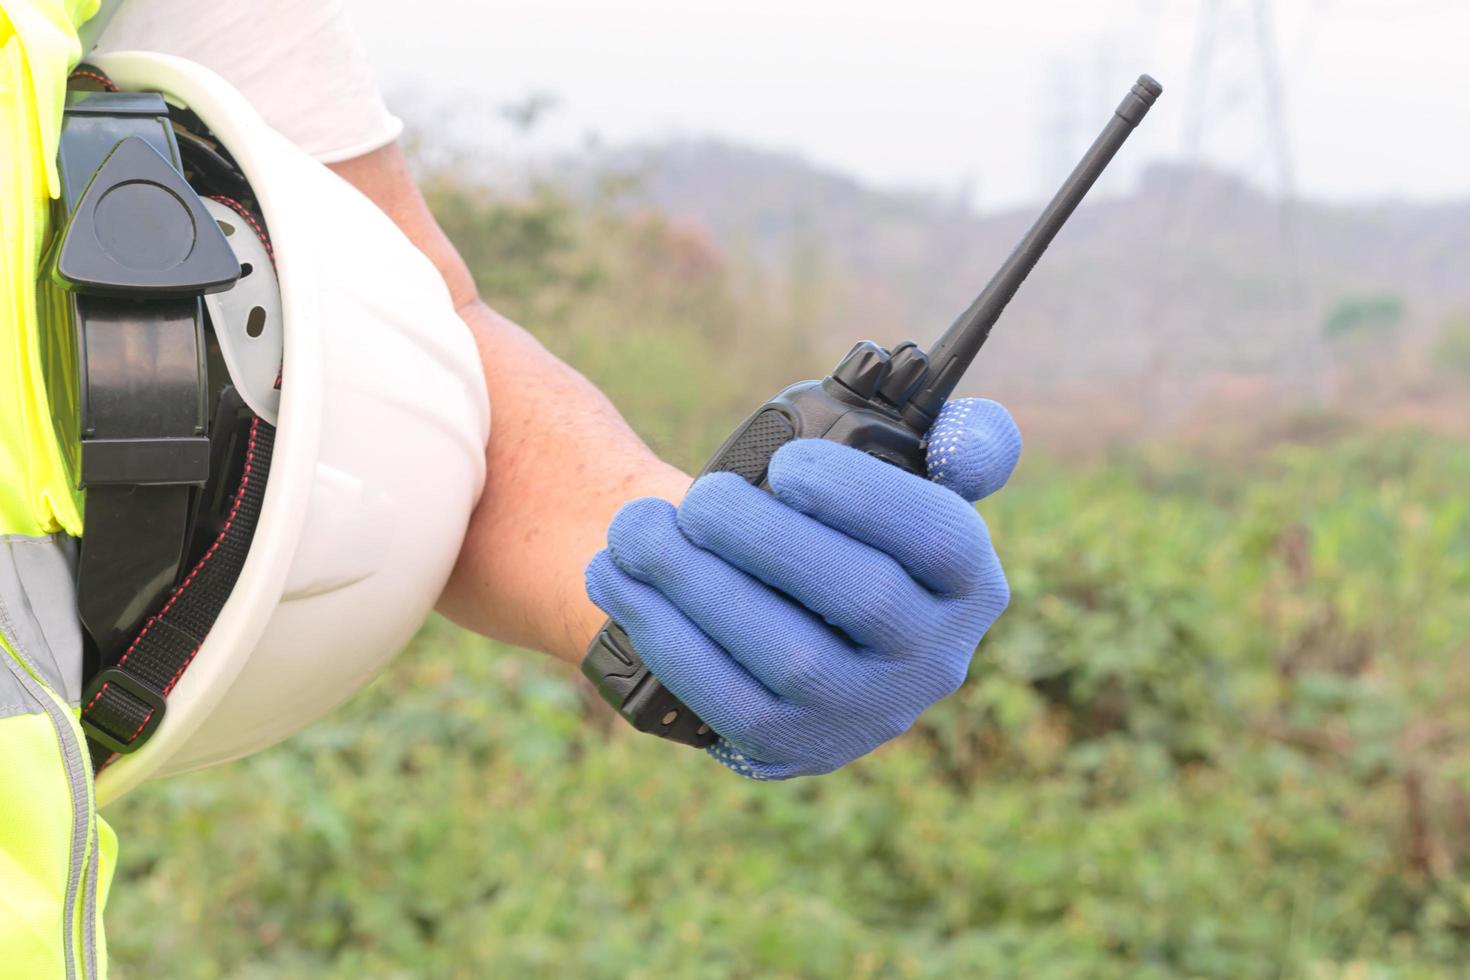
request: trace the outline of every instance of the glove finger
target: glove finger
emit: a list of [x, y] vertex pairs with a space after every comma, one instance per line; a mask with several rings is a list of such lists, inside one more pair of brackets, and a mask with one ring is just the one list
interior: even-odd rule
[[[904, 649], [912, 641], [905, 626], [938, 614], [936, 599], [891, 556], [793, 508], [730, 473], [714, 473], [697, 480], [678, 510], [678, 527], [689, 540], [784, 594], [840, 630], [859, 645], [887, 652]], [[951, 495], [957, 506], [967, 506]]]
[[863, 660], [835, 631], [790, 598], [687, 539], [678, 527], [675, 507], [665, 501], [647, 498], [626, 504], [611, 524], [608, 534], [609, 552], [620, 570], [653, 587], [770, 691], [797, 704], [833, 703], [850, 694], [860, 681]]
[[780, 709], [779, 699], [696, 627], [672, 603], [652, 587], [629, 576], [618, 567], [608, 552], [603, 550], [589, 563], [585, 576], [589, 598], [626, 631], [638, 655], [660, 681], [717, 733], [739, 737], [749, 730], [749, 719], [767, 717]]
[[852, 701], [859, 688], [850, 691], [844, 711], [862, 714], [867, 721], [857, 730], [804, 718], [771, 720], [765, 727], [746, 736], [728, 735], [707, 750], [711, 756], [744, 777], [755, 779], [782, 779], [830, 772], [907, 731], [924, 705], [913, 699], [906, 665], [893, 660], [876, 663], [868, 662], [864, 677], [865, 703]]
[[954, 492], [967, 501], [974, 502], [993, 494], [1004, 486], [1016, 467], [1022, 447], [1022, 437], [1010, 413], [997, 402], [987, 399], [967, 398], [946, 402], [928, 434], [927, 466], [930, 479]]
[[980, 585], [994, 556], [987, 529], [974, 507], [950, 490], [855, 449], [831, 441], [814, 439], [789, 442], [774, 454], [768, 470], [769, 483], [780, 501], [837, 531], [890, 556], [924, 587], [944, 595], [965, 594]]

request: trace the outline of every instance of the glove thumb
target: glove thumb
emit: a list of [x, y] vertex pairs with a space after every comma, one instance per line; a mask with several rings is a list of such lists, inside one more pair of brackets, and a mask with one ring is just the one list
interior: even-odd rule
[[926, 461], [929, 478], [972, 503], [1003, 488], [1016, 466], [1022, 446], [1021, 435], [1009, 412], [995, 401], [976, 397], [947, 401], [929, 432]]

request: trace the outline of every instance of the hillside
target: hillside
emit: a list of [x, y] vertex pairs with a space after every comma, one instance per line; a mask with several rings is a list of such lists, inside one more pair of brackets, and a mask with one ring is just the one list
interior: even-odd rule
[[[1365, 297], [1391, 297], [1404, 311], [1375, 357], [1388, 364], [1425, 347], [1451, 312], [1470, 307], [1470, 282], [1462, 257], [1470, 252], [1470, 200], [1438, 205], [1281, 203], [1230, 176], [1181, 166], [1158, 165], [1122, 196], [1096, 197], [1080, 209], [997, 331], [972, 383], [1021, 399], [1079, 385], [1133, 398], [1140, 416], [1179, 416], [1218, 390], [1243, 389], [1285, 405], [1316, 403], [1331, 395], [1336, 355], [1322, 326], [1337, 307]], [[956, 201], [874, 189], [794, 157], [711, 141], [688, 141], [612, 150], [561, 172], [573, 186], [590, 187], [589, 174], [624, 174], [628, 202], [654, 208], [702, 228], [725, 249], [783, 278], [807, 309], [834, 353], [857, 337], [929, 339], [969, 302], [1036, 213], [1033, 207], [980, 215]]]

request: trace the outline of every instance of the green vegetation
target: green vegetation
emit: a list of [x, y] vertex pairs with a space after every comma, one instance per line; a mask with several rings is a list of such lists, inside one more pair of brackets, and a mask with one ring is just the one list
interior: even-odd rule
[[[1012, 608], [982, 646], [969, 683], [877, 755], [829, 777], [778, 784], [744, 783], [696, 753], [630, 733], [594, 703], [570, 670], [432, 622], [376, 686], [306, 733], [245, 762], [152, 785], [109, 812], [124, 844], [108, 918], [117, 976], [978, 977], [1459, 977], [1470, 954], [1470, 691], [1469, 446], [1419, 435], [1278, 446], [1250, 458], [1215, 461], [1170, 448], [1139, 449], [1085, 469], [1029, 458], [1011, 489], [984, 506], [1015, 588]], [[792, 311], [753, 304], [753, 283], [694, 232], [652, 216], [573, 210], [548, 191], [516, 204], [437, 182], [432, 197], [495, 303], [538, 327], [549, 343], [595, 377], [663, 451], [694, 464], [756, 397], [824, 363], [781, 340]]]
[[1329, 314], [1323, 324], [1323, 334], [1331, 337], [1390, 331], [1403, 321], [1405, 305], [1401, 297], [1394, 295], [1375, 295], [1343, 299]]

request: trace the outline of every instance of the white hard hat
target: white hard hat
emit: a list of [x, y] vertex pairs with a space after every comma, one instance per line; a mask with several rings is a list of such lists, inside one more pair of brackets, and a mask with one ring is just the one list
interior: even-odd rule
[[410, 639], [434, 605], [452, 569], [483, 482], [489, 410], [477, 349], [435, 268], [372, 202], [267, 126], [241, 95], [216, 74], [190, 61], [158, 53], [119, 52], [94, 61], [124, 91], [153, 91], [196, 114], [240, 166], [265, 218], [277, 264], [284, 336], [277, 432], [260, 516], [240, 575], [206, 638], [169, 694], [165, 716], [146, 744], [131, 754], [117, 756], [97, 777], [98, 800], [104, 804], [149, 778], [192, 770], [239, 757], [278, 742], [331, 710], [367, 684]]

